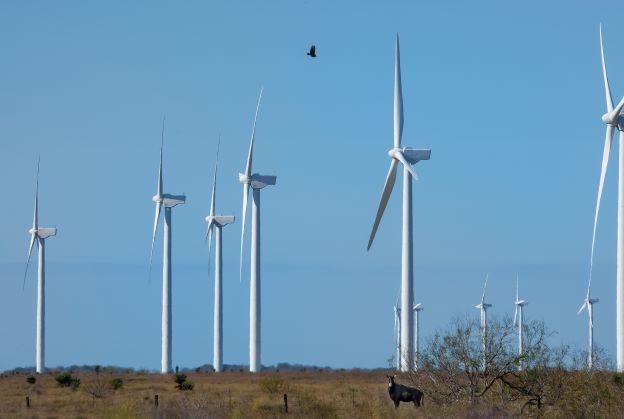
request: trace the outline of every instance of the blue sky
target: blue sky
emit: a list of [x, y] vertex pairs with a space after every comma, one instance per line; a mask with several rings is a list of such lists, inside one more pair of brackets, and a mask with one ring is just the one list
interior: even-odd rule
[[[394, 192], [370, 253], [365, 249], [388, 166], [387, 150], [392, 146], [392, 99], [394, 36], [400, 33], [405, 117], [403, 144], [432, 147], [431, 160], [417, 165], [421, 181], [414, 183], [415, 300], [424, 304], [421, 334], [427, 336], [458, 314], [475, 315], [485, 274], [490, 273], [489, 299], [496, 315], [512, 314], [516, 272], [520, 274], [522, 296], [530, 301], [525, 317], [542, 320], [559, 335], [554, 340], [586, 348], [587, 318], [576, 315], [586, 289], [592, 226], [604, 131], [600, 117], [605, 111], [597, 26], [603, 22], [606, 55], [614, 101], [624, 95], [624, 60], [617, 47], [622, 34], [620, 3], [554, 2], [367, 2], [253, 1], [211, 2], [9, 2], [0, 5], [0, 184], [5, 197], [0, 222], [0, 336], [0, 370], [34, 364], [36, 271], [32, 268], [22, 291], [22, 279], [31, 225], [37, 154], [41, 154], [41, 222], [60, 231], [47, 245], [47, 365], [108, 364], [154, 369], [159, 367], [162, 233], [158, 235], [153, 278], [147, 276], [162, 117], [167, 117], [164, 164], [165, 191], [187, 194], [187, 204], [174, 210], [173, 364], [192, 367], [212, 361], [212, 289], [204, 233], [218, 135], [222, 135], [217, 208], [220, 213], [237, 215], [237, 223], [224, 229], [224, 363], [248, 363], [248, 279], [240, 283], [237, 275], [242, 193], [237, 173], [243, 171], [258, 91], [264, 86], [253, 169], [278, 176], [276, 186], [263, 191], [262, 236], [263, 284], [263, 364], [287, 362], [348, 367], [382, 367], [393, 354], [393, 305], [400, 288], [401, 184]], [[612, 354], [615, 348], [616, 147], [607, 179], [597, 239], [594, 295], [601, 299], [595, 310], [595, 341]], [[320, 57], [313, 61], [304, 55], [313, 42]]]

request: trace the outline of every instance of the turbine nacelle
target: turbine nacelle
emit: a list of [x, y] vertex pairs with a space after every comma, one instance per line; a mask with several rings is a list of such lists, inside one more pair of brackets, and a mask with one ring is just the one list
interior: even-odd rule
[[165, 207], [166, 208], [172, 208], [180, 204], [185, 204], [186, 196], [184, 195], [177, 195], [163, 194], [162, 197], [162, 203]]
[[57, 233], [57, 229], [55, 228], [40, 228], [36, 229], [30, 229], [28, 234], [35, 235], [40, 238], [43, 239], [47, 238], [51, 236], [55, 236]]
[[516, 302], [515, 300], [515, 305], [520, 306], [524, 306], [528, 305], [528, 301], [522, 300], [517, 300]]
[[210, 215], [205, 218], [205, 219], [209, 226], [213, 225], [220, 226], [224, 226], [229, 224], [233, 224], [235, 221], [235, 216], [222, 216], [218, 215], [214, 216]]
[[267, 186], [271, 186], [276, 184], [276, 176], [253, 174], [250, 176], [246, 176], [245, 174], [239, 173], [239, 181], [245, 185], [250, 185], [254, 189], [261, 189]]
[[476, 304], [475, 308], [480, 309], [486, 310], [487, 309], [492, 307], [492, 304], [485, 303], [481, 303], [477, 305]]
[[413, 165], [422, 160], [430, 160], [431, 150], [429, 149], [419, 149], [408, 147], [398, 148], [400, 147], [396, 147], [388, 150], [388, 155], [392, 158], [401, 161], [400, 155], [410, 164]]
[[424, 310], [424, 308], [422, 304], [420, 303], [418, 303], [413, 306], [413, 310], [418, 312]]

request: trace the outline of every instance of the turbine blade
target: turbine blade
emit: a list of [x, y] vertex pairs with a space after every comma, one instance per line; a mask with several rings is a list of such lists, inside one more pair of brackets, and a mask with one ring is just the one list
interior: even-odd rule
[[587, 304], [587, 300], [585, 300], [583, 304], [580, 308], [577, 313], [577, 315], [581, 315], [579, 314], [586, 308]]
[[37, 167], [36, 186], [35, 203], [33, 219], [33, 229], [36, 230], [38, 229], [38, 194], [39, 180], [40, 160], [40, 156], [38, 159]]
[[25, 283], [26, 279], [30, 260], [36, 237], [36, 233], [32, 233], [31, 238], [28, 255], [27, 262], [24, 275], [23, 282], [23, 288], [25, 287]]
[[591, 283], [593, 269], [593, 265], [595, 245], [596, 231], [601, 200], [608, 163], [613, 137], [614, 126], [607, 125], [606, 135], [605, 139], [599, 184], [596, 204], [593, 230], [590, 263], [590, 270], [588, 288], [588, 294]]
[[519, 307], [520, 306], [516, 305], [515, 312], [514, 311], [514, 316], [513, 325], [516, 326], [517, 326], [517, 316]]
[[209, 280], [210, 278], [210, 269], [211, 263], [210, 265], [212, 253], [211, 252], [211, 245], [214, 227], [214, 220], [209, 223], [207, 234], [208, 244], [208, 253], [209, 257], [208, 264]]
[[402, 152], [398, 152], [400, 153], [396, 153], [396, 155], [398, 159], [410, 173], [415, 180], [418, 181], [419, 179], [418, 175], [416, 173], [410, 164], [405, 158]]
[[602, 28], [600, 24], [600, 42], [601, 56], [603, 76], [605, 88], [605, 95], [608, 113], [613, 110], [613, 102], [610, 90], [607, 73], [606, 68], [604, 53], [603, 43]]
[[241, 236], [240, 259], [240, 282], [242, 282], [242, 270], [243, 258], [244, 236], [245, 230], [246, 216], [248, 201], [249, 184], [243, 184], [243, 194], [242, 217], [242, 225]]
[[151, 270], [152, 260], [156, 233], [159, 221], [159, 219], [162, 203], [157, 201], [156, 205], [155, 216], [153, 228], [153, 233], [151, 246], [150, 257], [150, 272]]
[[215, 200], [216, 184], [217, 180], [218, 164], [219, 155], [220, 143], [220, 135], [219, 138], [218, 146], [217, 150], [215, 167], [213, 179], [213, 184], [211, 196], [210, 213], [211, 217], [215, 215], [215, 207], [216, 205]]
[[385, 183], [380, 202], [375, 219], [370, 237], [368, 243], [367, 250], [369, 250], [372, 244], [381, 219], [386, 207], [393, 189], [395, 183], [398, 161], [392, 158], [390, 167]]
[[399, 37], [397, 33], [396, 43], [395, 62], [394, 98], [394, 148], [400, 148], [403, 128], [403, 108], [402, 89], [400, 67], [400, 58]]
[[489, 274], [490, 273], [486, 274], [486, 278], [483, 291], [481, 302], [481, 304], [484, 304], [484, 300], [487, 284], [489, 278]]
[[160, 159], [159, 170], [158, 181], [157, 190], [157, 194], [159, 197], [162, 196], [163, 192], [163, 176], [162, 172], [163, 164], [163, 155], [164, 135], [165, 123], [165, 119], [163, 116], [163, 121], [161, 135]]
[[251, 175], [252, 165], [253, 149], [255, 138], [256, 125], [258, 113], [263, 91], [263, 86], [261, 89], [258, 101], [252, 130], [252, 135], [248, 155], [246, 166], [245, 175], [250, 178]]
[[519, 276], [517, 272], [517, 279], [516, 296], [516, 301], [519, 301]]

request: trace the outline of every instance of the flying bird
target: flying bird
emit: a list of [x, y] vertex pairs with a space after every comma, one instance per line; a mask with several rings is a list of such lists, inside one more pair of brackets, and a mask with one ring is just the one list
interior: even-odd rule
[[313, 58], [317, 57], [316, 54], [316, 49], [315, 45], [312, 45], [310, 48], [309, 52], [305, 55], [308, 55]]

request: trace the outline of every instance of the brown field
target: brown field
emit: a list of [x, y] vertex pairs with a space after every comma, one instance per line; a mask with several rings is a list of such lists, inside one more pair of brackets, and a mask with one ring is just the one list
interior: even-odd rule
[[[327, 371], [271, 372], [256, 374], [242, 372], [204, 373], [187, 372], [188, 379], [194, 383], [194, 390], [182, 391], [176, 388], [172, 375], [163, 376], [155, 373], [116, 373], [105, 369], [98, 374], [91, 372], [77, 372], [73, 374], [82, 381], [77, 389], [58, 386], [55, 380], [56, 371], [37, 376], [36, 384], [27, 384], [25, 373], [4, 373], [0, 378], [0, 418], [288, 418], [398, 418], [455, 417], [483, 418], [488, 417], [519, 417], [523, 401], [509, 402], [497, 402], [495, 397], [476, 405], [457, 403], [447, 406], [436, 405], [425, 395], [424, 406], [418, 409], [412, 404], [401, 404], [400, 409], [395, 409], [387, 393], [387, 383], [384, 372], [352, 371]], [[113, 378], [122, 378], [124, 387], [113, 391], [108, 385]], [[616, 416], [624, 417], [624, 410], [610, 410], [597, 417]], [[556, 410], [545, 410], [543, 417], [561, 417]], [[288, 414], [284, 410], [283, 393], [288, 395]], [[159, 395], [159, 407], [155, 406], [153, 397]], [[30, 407], [26, 408], [26, 395], [30, 400]], [[616, 404], [622, 405], [621, 397]]]

